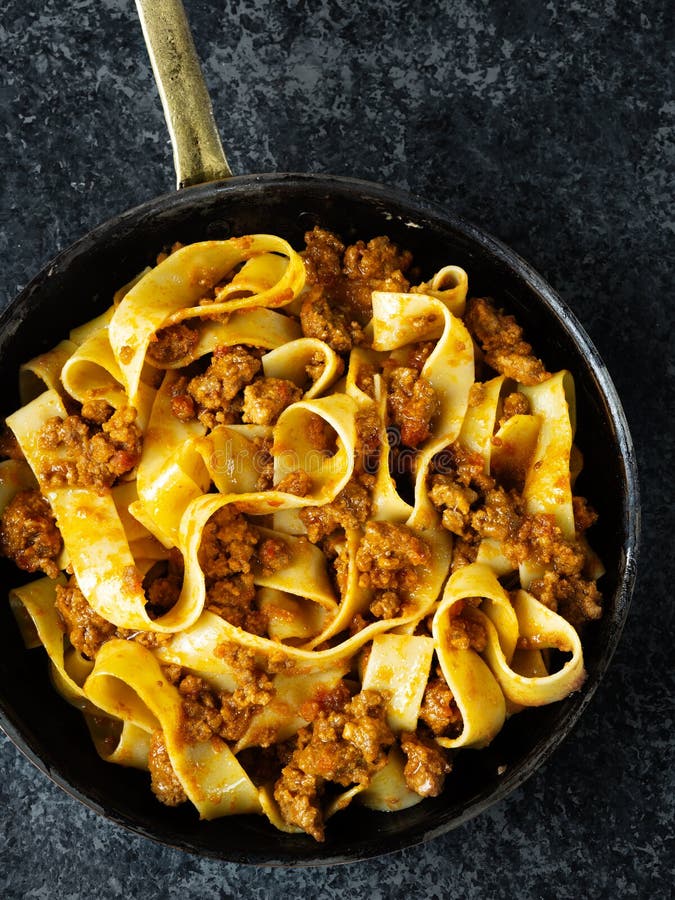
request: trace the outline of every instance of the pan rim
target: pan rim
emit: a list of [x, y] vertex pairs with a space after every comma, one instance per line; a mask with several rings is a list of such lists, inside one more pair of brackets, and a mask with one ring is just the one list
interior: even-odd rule
[[541, 766], [577, 723], [606, 672], [619, 641], [626, 619], [634, 586], [641, 524], [640, 493], [636, 458], [626, 417], [612, 379], [596, 348], [575, 314], [535, 269], [515, 251], [479, 227], [439, 205], [410, 192], [351, 177], [309, 173], [261, 173], [199, 185], [153, 198], [97, 225], [50, 260], [7, 305], [0, 316], [0, 330], [4, 331], [14, 317], [16, 308], [47, 281], [116, 230], [166, 210], [192, 206], [205, 197], [221, 196], [247, 188], [263, 191], [289, 184], [312, 185], [333, 193], [361, 191], [364, 199], [398, 204], [420, 219], [434, 220], [457, 231], [517, 274], [552, 312], [589, 365], [594, 383], [608, 411], [620, 464], [623, 498], [623, 558], [616, 589], [612, 631], [584, 688], [569, 704], [556, 726], [487, 798], [479, 795], [453, 818], [431, 829], [421, 824], [400, 835], [373, 838], [354, 846], [354, 854], [324, 852], [329, 845], [319, 845], [315, 854], [291, 860], [253, 853], [225, 855], [191, 842], [151, 833], [127, 815], [106, 807], [81, 791], [59, 774], [57, 763], [36, 746], [37, 739], [20, 728], [20, 718], [7, 705], [0, 689], [0, 726], [25, 757], [61, 789], [97, 813], [136, 834], [189, 853], [226, 861], [254, 865], [308, 867], [348, 863], [380, 856], [430, 840], [466, 822], [513, 791]]

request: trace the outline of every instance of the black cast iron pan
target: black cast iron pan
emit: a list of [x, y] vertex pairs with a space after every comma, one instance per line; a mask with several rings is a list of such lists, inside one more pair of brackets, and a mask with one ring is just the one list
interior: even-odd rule
[[[139, 834], [191, 852], [235, 862], [290, 865], [316, 865], [359, 860], [406, 847], [450, 830], [505, 796], [540, 766], [573, 727], [605, 672], [618, 641], [625, 619], [634, 582], [640, 512], [635, 458], [623, 411], [605, 366], [577, 320], [546, 282], [513, 251], [458, 216], [397, 190], [353, 179], [316, 175], [276, 174], [230, 177], [180, 2], [163, 0], [160, 20], [153, 0], [137, 0], [174, 144], [179, 184], [208, 181], [150, 201], [99, 226], [51, 261], [0, 316], [0, 373], [4, 416], [18, 405], [17, 376], [19, 364], [64, 338], [69, 328], [96, 315], [110, 304], [112, 293], [153, 260], [165, 244], [272, 231], [301, 247], [304, 232], [318, 223], [350, 240], [385, 234], [412, 251], [426, 278], [442, 265], [452, 262], [468, 270], [472, 293], [490, 293], [515, 315], [551, 371], [564, 366], [574, 373], [578, 397], [579, 443], [586, 460], [578, 491], [588, 496], [601, 515], [590, 536], [608, 571], [601, 584], [605, 598], [605, 615], [585, 634], [584, 649], [588, 678], [582, 690], [560, 703], [514, 716], [488, 749], [457, 753], [444, 794], [403, 812], [383, 815], [353, 806], [330, 821], [324, 845], [308, 837], [279, 833], [258, 816], [200, 822], [192, 808], [164, 808], [154, 799], [145, 774], [105, 763], [96, 754], [80, 714], [63, 702], [49, 684], [46, 659], [40, 650], [25, 651], [7, 603], [0, 603], [0, 724], [19, 749], [57, 784], [91, 808]], [[5, 560], [0, 566], [3, 593], [22, 578]]]

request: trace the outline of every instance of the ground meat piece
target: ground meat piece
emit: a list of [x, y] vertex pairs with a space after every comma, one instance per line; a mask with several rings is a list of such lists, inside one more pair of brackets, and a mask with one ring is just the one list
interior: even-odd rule
[[277, 780], [274, 790], [274, 797], [278, 804], [281, 815], [285, 822], [300, 828], [320, 843], [325, 839], [323, 813], [319, 804], [323, 793], [324, 780], [317, 776], [306, 773], [290, 764], [283, 768], [281, 777]]
[[114, 412], [114, 408], [106, 400], [98, 399], [92, 399], [84, 403], [81, 408], [81, 414], [82, 418], [100, 425], [110, 419]]
[[321, 540], [321, 548], [326, 558], [331, 565], [334, 573], [334, 579], [341, 597], [344, 597], [347, 590], [349, 575], [349, 556], [347, 552], [347, 546], [345, 538], [341, 532], [335, 530], [335, 532]]
[[432, 730], [435, 735], [453, 735], [461, 730], [462, 724], [462, 717], [450, 688], [439, 670], [436, 677], [430, 679], [426, 687], [420, 711], [420, 719]]
[[152, 733], [148, 757], [148, 768], [150, 773], [152, 791], [160, 802], [168, 806], [177, 806], [184, 802], [188, 799], [172, 766], [161, 728]]
[[309, 700], [305, 701], [300, 708], [299, 712], [302, 718], [311, 723], [322, 714], [327, 714], [331, 712], [340, 712], [351, 699], [350, 691], [344, 681], [339, 681], [335, 687], [328, 689], [322, 686], [317, 689]]
[[270, 703], [274, 695], [274, 686], [272, 681], [266, 673], [252, 666], [243, 678], [240, 672], [238, 676], [238, 688], [231, 694], [225, 694], [221, 696], [221, 704], [220, 713], [223, 720], [223, 727], [220, 734], [223, 739], [231, 741], [238, 740], [243, 736], [252, 718], [265, 706]]
[[78, 416], [72, 415], [65, 418], [55, 417], [48, 419], [43, 426], [38, 437], [39, 445], [46, 450], [60, 448], [65, 448], [64, 459], [45, 468], [42, 473], [50, 484], [57, 486], [62, 486], [69, 483], [73, 484], [77, 483], [78, 475], [78, 460], [86, 461], [90, 428], [85, 421]]
[[56, 417], [49, 419], [41, 429], [38, 440], [41, 447], [47, 450], [58, 449], [63, 456], [58, 461], [46, 465], [40, 473], [51, 487], [60, 487], [66, 485], [100, 488], [112, 486], [118, 477], [132, 470], [140, 458], [142, 442], [142, 433], [136, 423], [136, 410], [128, 406], [116, 410], [110, 418], [102, 423], [101, 429], [77, 415], [71, 415], [63, 419]]
[[185, 674], [181, 671], [179, 678], [174, 682], [178, 688], [181, 695], [193, 699], [197, 699], [202, 695], [210, 695], [205, 697], [206, 705], [213, 706], [213, 693], [209, 684], [201, 677], [192, 673]]
[[92, 435], [90, 443], [90, 453], [93, 458], [107, 466], [112, 475], [119, 476], [128, 472], [137, 464], [141, 454], [142, 434], [136, 423], [136, 411], [133, 407], [125, 406], [115, 411], [111, 417], [102, 424], [102, 433]]
[[387, 751], [394, 741], [394, 736], [386, 723], [385, 699], [376, 691], [362, 691], [341, 709], [332, 709], [320, 712], [312, 723], [298, 732], [296, 748], [275, 786], [274, 794], [285, 820], [305, 829], [318, 840], [323, 840], [323, 820], [319, 803], [324, 782], [329, 781], [345, 786], [356, 784], [367, 785], [374, 774], [386, 764]]
[[206, 596], [205, 607], [235, 625], [256, 634], [262, 634], [266, 629], [266, 617], [254, 607], [255, 590], [251, 568], [259, 533], [232, 505], [221, 507], [209, 520], [203, 530], [198, 557], [206, 582]]
[[186, 394], [179, 394], [171, 398], [171, 411], [173, 415], [181, 421], [186, 422], [196, 418], [196, 410], [194, 402], [190, 396]]
[[5, 424], [0, 430], [0, 458], [22, 460], [25, 458], [20, 446], [13, 432]]
[[363, 364], [357, 370], [355, 382], [356, 386], [363, 392], [373, 399], [375, 398], [375, 381], [374, 379], [376, 372], [375, 366], [368, 364]]
[[524, 517], [518, 536], [524, 547], [525, 558], [532, 558], [544, 566], [552, 566], [556, 572], [567, 576], [580, 574], [585, 564], [585, 552], [581, 546], [565, 540], [553, 516], [546, 514], [537, 514]]
[[595, 581], [577, 575], [561, 579], [561, 583], [568, 582], [564, 594], [558, 587], [558, 612], [574, 627], [579, 631], [587, 622], [601, 618], [603, 612], [602, 603], [602, 595], [598, 589]]
[[368, 784], [372, 775], [386, 763], [386, 751], [394, 741], [394, 737], [386, 722], [385, 702], [383, 696], [374, 691], [363, 691], [346, 706], [343, 712], [331, 712], [319, 715], [309, 727], [302, 729], [298, 736], [298, 746], [292, 757], [291, 764], [306, 772], [345, 786], [355, 783]]
[[[274, 683], [268, 673], [253, 667], [245, 679], [238, 675], [239, 683], [237, 688], [233, 693], [221, 692], [221, 703], [220, 712], [223, 719], [223, 726], [219, 734], [228, 741], [236, 741], [243, 737], [253, 717], [272, 701], [275, 693]], [[262, 731], [256, 731], [256, 746], [267, 747], [273, 745], [278, 736], [276, 730], [273, 726], [266, 734]], [[282, 754], [286, 762], [290, 759], [291, 749], [283, 749]]]
[[[380, 236], [372, 239], [366, 244], [362, 241], [358, 241], [346, 249], [344, 256], [344, 270], [347, 277], [353, 280], [367, 280], [380, 282], [392, 278], [398, 280], [397, 276], [408, 270], [412, 262], [412, 254], [408, 251], [402, 251], [386, 236]], [[407, 290], [408, 283], [404, 286], [390, 289]]]
[[361, 322], [368, 322], [372, 315], [372, 291], [377, 290], [405, 292], [409, 290], [410, 285], [403, 273], [408, 270], [412, 262], [412, 254], [408, 251], [402, 251], [385, 236], [378, 236], [366, 243], [359, 241], [347, 248], [344, 254], [344, 271], [347, 281], [344, 287], [345, 301], [355, 317]]
[[385, 236], [375, 237], [367, 243], [360, 241], [346, 248], [337, 235], [318, 227], [305, 235], [306, 249], [300, 254], [304, 257], [308, 285], [319, 285], [325, 288], [331, 302], [336, 308], [342, 308], [359, 323], [364, 324], [372, 317], [372, 290], [407, 291], [410, 285], [403, 273], [409, 269], [413, 256], [407, 251], [402, 251]]
[[[140, 456], [140, 435], [135, 425], [136, 411], [128, 407], [124, 410], [120, 410], [102, 425], [102, 431], [92, 435], [89, 441], [89, 454], [92, 460], [100, 464], [107, 464], [112, 474], [117, 475], [123, 474], [131, 469]], [[118, 461], [118, 453], [122, 454], [123, 458]], [[134, 461], [126, 458], [127, 452]]]
[[432, 476], [429, 496], [433, 504], [442, 514], [442, 524], [447, 530], [460, 537], [467, 537], [470, 520], [471, 505], [478, 499], [478, 494], [470, 488], [459, 484], [449, 475], [436, 474]]
[[401, 607], [401, 597], [395, 590], [385, 590], [377, 592], [375, 600], [370, 604], [369, 609], [374, 618], [387, 619], [395, 618], [400, 613]]
[[452, 475], [457, 483], [471, 488], [479, 493], [483, 493], [496, 486], [496, 482], [493, 477], [485, 473], [484, 459], [480, 453], [470, 451], [456, 441], [436, 455], [432, 461], [432, 472]]
[[486, 363], [496, 371], [525, 385], [533, 385], [545, 380], [549, 375], [541, 361], [532, 354], [532, 346], [523, 340], [521, 327], [517, 323], [514, 317], [497, 310], [490, 298], [472, 298], [468, 301], [465, 319], [465, 324], [483, 351]]
[[403, 445], [415, 448], [431, 435], [430, 423], [438, 408], [437, 398], [432, 385], [413, 368], [398, 366], [389, 371], [387, 381], [387, 408], [391, 423], [399, 428]]
[[60, 571], [55, 561], [64, 545], [49, 503], [37, 490], [25, 490], [17, 493], [4, 509], [0, 522], [0, 553], [13, 560], [18, 567], [25, 571], [31, 572], [42, 571], [51, 578], [56, 578]]
[[89, 604], [77, 585], [75, 579], [71, 578], [66, 586], [56, 585], [56, 593], [55, 606], [63, 622], [71, 644], [80, 652], [90, 659], [94, 659], [103, 643], [117, 636], [116, 627], [96, 613]]
[[401, 736], [401, 747], [407, 759], [403, 774], [408, 788], [423, 797], [431, 797], [438, 796], [442, 791], [446, 775], [450, 772], [452, 768], [443, 749], [433, 740], [417, 733], [403, 732]]
[[308, 285], [331, 284], [339, 279], [342, 274], [342, 258], [346, 247], [336, 235], [318, 226], [305, 234], [305, 249], [301, 254], [304, 260]]
[[567, 576], [551, 571], [544, 573], [543, 577], [532, 582], [529, 591], [547, 607], [557, 612], [579, 631], [586, 622], [599, 619], [602, 615], [602, 597], [595, 582], [585, 578], [578, 574]]
[[573, 512], [576, 532], [580, 534], [584, 532], [594, 524], [598, 518], [597, 512], [591, 507], [586, 498], [579, 496], [573, 496]]
[[259, 533], [233, 505], [225, 505], [213, 514], [204, 527], [198, 557], [207, 585], [234, 574], [250, 572], [254, 550], [259, 538]]
[[516, 391], [509, 394], [504, 398], [501, 418], [498, 422], [501, 427], [507, 420], [516, 415], [528, 415], [531, 410], [529, 401], [523, 393]]
[[471, 563], [476, 561], [480, 541], [472, 536], [467, 540], [457, 537], [454, 539], [452, 549], [451, 572], [453, 573], [458, 569]]
[[219, 424], [230, 424], [239, 421], [241, 410], [241, 401], [237, 396], [242, 388], [251, 383], [254, 377], [260, 370], [262, 365], [259, 358], [243, 346], [236, 345], [231, 347], [217, 348], [214, 352], [211, 363], [203, 374], [196, 376], [189, 381], [187, 391], [196, 404], [198, 417], [207, 428], [212, 428]]
[[250, 682], [259, 670], [256, 661], [256, 653], [251, 649], [234, 642], [223, 642], [217, 646], [215, 653], [216, 657], [226, 662], [228, 666], [233, 672], [239, 683]]
[[301, 497], [307, 496], [311, 492], [313, 483], [311, 476], [304, 470], [300, 469], [289, 473], [276, 484], [273, 488], [277, 491], [288, 493]]
[[485, 650], [487, 639], [485, 629], [480, 623], [462, 615], [460, 610], [455, 614], [456, 606], [453, 610], [453, 615], [450, 616], [446, 636], [447, 645], [453, 649], [463, 650], [472, 649], [479, 653]]
[[[313, 383], [319, 379], [325, 370], [326, 363], [325, 358], [322, 354], [317, 353], [312, 355], [309, 361], [305, 367], [305, 371], [307, 375]], [[344, 364], [342, 364], [340, 368], [340, 375], [344, 368]]]
[[166, 679], [175, 686], [177, 685], [184, 674], [184, 670], [179, 664], [161, 664], [162, 671]]
[[[192, 694], [188, 692], [182, 704], [183, 720], [182, 735], [188, 743], [204, 742], [212, 739], [224, 730], [223, 718], [216, 703], [216, 694], [208, 690], [208, 686], [202, 690], [195, 690]], [[248, 717], [243, 727], [237, 727], [232, 731], [234, 741], [243, 734], [248, 723]]]
[[256, 491], [263, 491], [268, 490], [273, 486], [274, 468], [274, 461], [271, 451], [273, 443], [272, 438], [255, 438], [253, 441], [253, 464], [255, 469], [258, 474], [258, 478], [255, 487]]
[[267, 628], [267, 619], [265, 615], [254, 607], [255, 593], [253, 573], [244, 573], [227, 577], [213, 583], [206, 591], [205, 608], [228, 621], [233, 625], [254, 634], [263, 635]]
[[[507, 491], [500, 487], [496, 487], [485, 492], [482, 506], [471, 514], [471, 526], [477, 534], [484, 538], [490, 538], [495, 540], [512, 544], [518, 541], [524, 513], [522, 498], [513, 490]], [[520, 551], [516, 548], [512, 555], [519, 561]]]
[[220, 710], [220, 692], [212, 689], [208, 683], [200, 677], [192, 674], [187, 674], [180, 679], [176, 685], [182, 699], [182, 712], [181, 735], [186, 742], [195, 743], [207, 741], [220, 734], [223, 729], [223, 720]]
[[331, 503], [316, 507], [307, 507], [300, 511], [300, 518], [307, 530], [308, 537], [311, 542], [316, 543], [326, 536], [331, 534], [338, 528], [356, 528], [362, 525], [367, 521], [371, 511], [371, 499], [368, 491], [357, 479], [352, 478]]
[[323, 341], [338, 353], [347, 353], [352, 349], [353, 343], [351, 330], [344, 315], [341, 311], [332, 308], [322, 288], [316, 286], [308, 292], [303, 302], [300, 313], [300, 321], [303, 335], [307, 337], [316, 338]]
[[268, 576], [284, 568], [290, 563], [291, 555], [287, 543], [281, 539], [273, 538], [269, 538], [262, 541], [259, 546], [257, 551], [257, 555], [261, 565], [263, 575]]
[[468, 505], [465, 498], [458, 496], [458, 501], [454, 506], [445, 508], [442, 513], [442, 526], [458, 537], [467, 537]]
[[148, 356], [151, 362], [160, 367], [169, 366], [182, 360], [191, 354], [199, 340], [199, 331], [185, 323], [179, 323], [159, 330], [155, 335], [148, 348]]
[[385, 700], [383, 696], [374, 691], [365, 690], [357, 694], [346, 709], [347, 720], [343, 728], [342, 737], [360, 750], [366, 763], [370, 765], [379, 765], [383, 762], [384, 752], [393, 742], [393, 735], [386, 722], [386, 711]]
[[204, 742], [215, 738], [227, 741], [236, 741], [242, 737], [254, 715], [270, 702], [274, 694], [273, 684], [269, 676], [256, 666], [254, 655], [250, 652], [237, 655], [234, 667], [237, 686], [232, 693], [214, 687], [201, 677], [175, 666], [164, 667], [164, 675], [177, 687], [182, 699], [182, 713], [181, 732], [183, 739], [189, 743]]
[[244, 398], [242, 414], [242, 422], [260, 425], [271, 425], [275, 424], [281, 412], [289, 405], [301, 399], [303, 391], [290, 380], [274, 378], [262, 378], [255, 381], [244, 389]]
[[355, 418], [356, 433], [355, 456], [355, 471], [358, 475], [364, 473], [374, 475], [377, 471], [380, 453], [380, 419], [375, 406], [370, 406], [359, 411]]
[[359, 584], [364, 587], [411, 591], [416, 586], [420, 578], [419, 567], [428, 566], [431, 561], [431, 552], [428, 543], [419, 537], [407, 526], [377, 521], [367, 523], [364, 535], [357, 550], [355, 562], [357, 569], [360, 573]]
[[175, 548], [171, 549], [168, 561], [156, 564], [146, 575], [143, 581], [143, 586], [148, 602], [148, 614], [152, 617], [157, 617], [172, 608], [179, 598], [183, 582], [184, 567], [182, 554]]
[[171, 408], [172, 414], [181, 421], [186, 422], [196, 417], [197, 411], [195, 402], [188, 392], [188, 378], [185, 376], [181, 376], [170, 386]]

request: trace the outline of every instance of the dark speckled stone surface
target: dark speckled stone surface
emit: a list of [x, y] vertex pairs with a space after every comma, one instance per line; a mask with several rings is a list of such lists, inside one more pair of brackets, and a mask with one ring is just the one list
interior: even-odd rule
[[[465, 0], [355, 4], [340, 0], [265, 3], [261, 0], [192, 0], [186, 4], [232, 167], [237, 172], [287, 170], [344, 173], [404, 187], [453, 208], [503, 239], [533, 263], [572, 306], [605, 358], [624, 402], [638, 451], [644, 500], [644, 544], [634, 605], [612, 668], [577, 728], [546, 766], [504, 802], [453, 833], [422, 846], [367, 863], [312, 871], [256, 870], [194, 858], [132, 836], [78, 805], [35, 770], [4, 737], [0, 737], [0, 896], [8, 898], [249, 897], [477, 897], [599, 898], [671, 896], [674, 868], [673, 695], [673, 404], [675, 348], [673, 344], [674, 118], [672, 4], [658, 0], [547, 2]], [[132, 0], [0, 0], [0, 79], [2, 303], [12, 296], [49, 257], [99, 222], [173, 186], [170, 148]]]

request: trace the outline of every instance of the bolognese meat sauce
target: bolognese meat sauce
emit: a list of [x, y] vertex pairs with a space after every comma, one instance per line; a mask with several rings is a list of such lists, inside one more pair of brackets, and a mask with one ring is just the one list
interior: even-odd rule
[[[431, 382], [421, 374], [436, 345], [432, 340], [410, 344], [382, 363], [369, 349], [373, 290], [409, 292], [412, 256], [383, 236], [346, 245], [337, 235], [318, 227], [305, 235], [305, 288], [294, 309], [302, 335], [326, 342], [339, 356], [336, 379], [346, 370], [353, 347], [365, 348], [355, 382], [362, 392], [355, 420], [355, 454], [349, 478], [329, 502], [298, 504], [299, 533], [322, 551], [337, 599], [342, 602], [354, 582], [367, 598], [341, 632], [313, 649], [326, 650], [379, 620], [401, 617], [434, 564], [432, 544], [406, 523], [371, 520], [385, 428], [397, 438], [389, 460], [405, 455], [406, 465], [390, 471], [402, 493], [411, 486], [422, 446], [433, 434], [440, 400]], [[423, 695], [416, 729], [395, 735], [387, 722], [387, 691], [359, 690], [358, 673], [368, 660], [368, 644], [349, 672], [329, 689], [317, 689], [292, 711], [305, 724], [277, 744], [274, 729], [260, 729], [257, 744], [244, 750], [254, 781], [270, 787], [283, 821], [323, 841], [327, 799], [352, 786], [366, 788], [396, 752], [407, 787], [422, 797], [438, 796], [452, 767], [450, 755], [435, 739], [459, 736], [464, 726], [460, 709], [435, 656]], [[431, 463], [426, 487], [442, 528], [452, 536], [452, 571], [475, 560], [482, 540], [496, 540], [515, 570], [525, 561], [535, 562], [543, 572], [530, 586], [531, 593], [578, 628], [602, 614], [601, 596], [591, 575], [584, 534], [597, 517], [584, 498], [574, 497], [575, 538], [567, 540], [551, 515], [528, 513], [520, 484], [506, 484], [486, 469], [483, 457], [454, 441]], [[284, 410], [303, 398], [303, 389], [291, 380], [264, 375], [262, 348], [240, 344], [216, 347], [210, 355], [194, 360], [201, 332], [187, 322], [159, 329], [149, 345], [148, 360], [158, 369], [171, 368], [170, 404], [173, 417], [185, 423], [198, 419], [207, 431], [223, 425], [250, 425], [258, 491], [272, 490], [298, 498], [309, 497], [317, 486], [314, 475], [299, 466], [274, 484], [274, 427]], [[258, 606], [254, 571], [268, 578], [293, 563], [292, 541], [263, 535], [274, 524], [272, 515], [249, 516], [234, 503], [224, 503], [203, 526], [197, 558], [204, 580], [204, 609], [251, 636], [268, 637], [268, 614]], [[214, 651], [235, 680], [232, 691], [181, 665], [163, 664], [161, 671], [180, 697], [179, 741], [234, 749], [250, 732], [251, 723], [276, 697], [275, 675], [292, 672], [292, 660], [275, 651], [266, 656], [245, 644], [224, 642]], [[133, 406], [116, 408], [94, 397], [69, 416], [48, 420], [38, 436], [46, 461], [38, 476], [51, 487], [78, 486], [105, 492], [134, 469], [142, 455], [142, 435]], [[529, 401], [517, 385], [535, 385], [550, 377], [516, 322], [489, 298], [469, 298], [464, 322], [477, 346], [482, 376], [497, 372], [508, 380], [498, 410], [499, 425], [531, 411]], [[0, 551], [24, 569], [57, 578], [62, 539], [48, 501], [36, 489], [19, 492], [5, 507], [0, 524]], [[135, 640], [151, 648], [173, 640], [171, 634], [129, 631], [115, 626], [94, 611], [73, 577], [55, 587], [55, 607], [70, 645], [92, 661], [109, 639]], [[177, 603], [183, 589], [184, 559], [177, 547], [142, 572], [148, 617], [160, 617]], [[160, 802], [173, 807], [188, 799], [159, 729], [151, 736], [148, 763], [153, 792]], [[449, 650], [484, 652], [487, 632], [472, 610], [481, 598], [471, 598], [455, 603], [443, 636]], [[323, 461], [338, 451], [336, 433], [320, 416], [308, 414], [305, 438]], [[21, 460], [21, 449], [6, 428], [0, 435], [0, 455]], [[326, 359], [317, 353], [302, 366], [313, 383], [325, 372]], [[482, 382], [473, 384], [468, 406], [476, 407], [486, 396]], [[413, 633], [430, 636], [432, 616], [426, 612]]]

